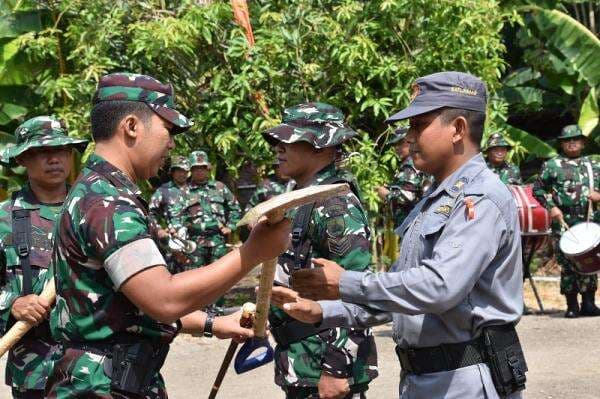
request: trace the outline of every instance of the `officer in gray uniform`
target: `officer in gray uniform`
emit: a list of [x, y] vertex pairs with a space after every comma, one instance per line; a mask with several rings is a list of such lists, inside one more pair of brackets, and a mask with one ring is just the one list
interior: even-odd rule
[[364, 328], [393, 319], [393, 336], [402, 371], [399, 392], [401, 398], [519, 398], [525, 386], [526, 364], [514, 326], [522, 315], [522, 272], [521, 243], [516, 206], [510, 192], [487, 167], [479, 147], [484, 126], [487, 94], [484, 82], [472, 75], [456, 72], [441, 72], [415, 80], [410, 106], [389, 118], [388, 122], [410, 119], [409, 141], [415, 167], [435, 177], [435, 183], [396, 231], [403, 236], [399, 262], [387, 273], [345, 271], [333, 262], [324, 260], [322, 268], [300, 271], [291, 276], [294, 291], [276, 287], [272, 301], [295, 318], [327, 328], [339, 326]]

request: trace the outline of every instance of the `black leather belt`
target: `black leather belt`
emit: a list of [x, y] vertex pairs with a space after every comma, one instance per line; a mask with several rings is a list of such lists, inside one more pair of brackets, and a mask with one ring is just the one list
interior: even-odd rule
[[323, 331], [327, 331], [329, 329], [317, 329], [314, 325], [305, 323], [295, 320], [286, 322], [276, 327], [271, 326], [270, 331], [277, 344], [285, 347], [289, 347], [292, 344], [300, 341], [307, 337], [316, 335]]
[[481, 363], [485, 363], [486, 355], [484, 343], [482, 338], [478, 338], [463, 343], [447, 344], [443, 344], [435, 347], [413, 348], [403, 349], [396, 345], [396, 352], [401, 365], [402, 371], [415, 374], [425, 374], [453, 370]]

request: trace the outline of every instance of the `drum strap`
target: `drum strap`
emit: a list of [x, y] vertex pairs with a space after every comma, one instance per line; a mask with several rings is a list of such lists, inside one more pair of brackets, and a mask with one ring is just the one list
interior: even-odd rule
[[[588, 173], [588, 182], [590, 193], [594, 191], [594, 177], [593, 170], [592, 166], [590, 162], [585, 162], [585, 165], [587, 169]], [[588, 212], [587, 219], [589, 222], [592, 218], [593, 214], [593, 208], [592, 201], [588, 199]]]

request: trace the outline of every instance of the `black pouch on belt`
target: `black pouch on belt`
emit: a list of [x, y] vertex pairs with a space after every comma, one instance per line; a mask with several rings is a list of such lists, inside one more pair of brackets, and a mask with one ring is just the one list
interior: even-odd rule
[[160, 370], [169, 351], [169, 345], [154, 345], [148, 342], [143, 341], [138, 343], [131, 343], [115, 344], [112, 349], [112, 364], [111, 389], [142, 395], [148, 387], [154, 375]]
[[488, 359], [487, 363], [490, 369], [494, 384], [497, 391], [500, 396], [504, 397], [521, 390], [525, 388], [527, 366], [519, 339], [513, 324], [485, 327], [483, 330], [484, 343]]

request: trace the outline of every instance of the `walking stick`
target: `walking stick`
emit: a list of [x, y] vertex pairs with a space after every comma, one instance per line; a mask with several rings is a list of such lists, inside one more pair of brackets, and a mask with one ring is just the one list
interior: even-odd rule
[[[17, 321], [0, 339], [0, 358], [13, 347], [28, 331], [34, 327], [34, 324], [26, 321]], [[54, 278], [51, 278], [44, 288], [40, 296], [45, 299], [51, 304], [55, 301], [56, 296]]]
[[[232, 340], [221, 365], [219, 371], [209, 395], [209, 399], [214, 399], [216, 396], [227, 371], [239, 344]], [[242, 308], [242, 315], [240, 319], [240, 326], [247, 328], [252, 328], [253, 326], [256, 313], [256, 306], [252, 303], [245, 303]]]

